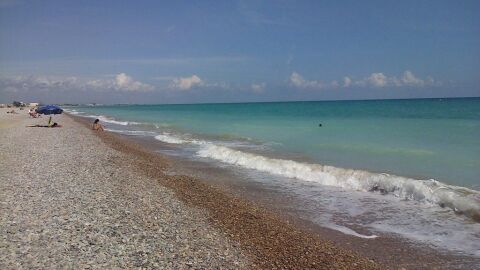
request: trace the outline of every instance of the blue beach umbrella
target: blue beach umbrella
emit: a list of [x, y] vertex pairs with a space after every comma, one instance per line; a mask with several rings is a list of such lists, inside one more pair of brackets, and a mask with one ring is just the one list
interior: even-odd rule
[[46, 105], [36, 109], [37, 114], [38, 113], [47, 115], [56, 114], [60, 114], [64, 111], [61, 108], [55, 105]]
[[[47, 115], [57, 114], [61, 114], [63, 111], [64, 110], [55, 105], [46, 105], [36, 109], [36, 111], [37, 113]], [[49, 119], [48, 126], [52, 125], [51, 124], [51, 119], [52, 121], [51, 115]]]

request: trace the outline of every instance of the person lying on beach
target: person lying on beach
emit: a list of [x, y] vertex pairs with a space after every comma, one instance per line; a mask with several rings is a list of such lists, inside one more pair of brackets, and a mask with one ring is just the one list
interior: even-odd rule
[[11, 111], [7, 111], [7, 113], [14, 114], [18, 114], [16, 111], [12, 109]]
[[103, 126], [99, 123], [99, 119], [96, 119], [93, 124], [92, 129], [95, 130], [100, 131], [104, 131], [104, 130]]
[[55, 122], [51, 125], [29, 125], [26, 127], [39, 127], [54, 128], [59, 128], [63, 126], [61, 125], [60, 125]]

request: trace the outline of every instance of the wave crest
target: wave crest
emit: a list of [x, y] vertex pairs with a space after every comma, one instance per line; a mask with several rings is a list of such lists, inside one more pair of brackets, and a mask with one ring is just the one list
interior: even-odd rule
[[419, 180], [386, 174], [374, 173], [366, 171], [340, 168], [318, 164], [311, 164], [298, 162], [290, 160], [274, 159], [221, 146], [210, 144], [205, 146], [196, 153], [200, 156], [215, 159], [230, 164], [297, 179], [314, 182], [324, 185], [339, 187], [346, 189], [353, 190], [375, 192], [379, 192], [383, 194], [391, 194], [405, 200], [412, 200], [429, 203], [436, 204], [442, 207], [448, 207], [460, 214], [464, 214], [472, 218], [477, 221], [480, 221], [480, 192], [460, 187], [452, 186], [433, 180]]

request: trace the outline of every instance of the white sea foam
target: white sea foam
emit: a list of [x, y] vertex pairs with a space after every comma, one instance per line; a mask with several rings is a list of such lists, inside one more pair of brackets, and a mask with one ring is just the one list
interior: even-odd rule
[[66, 112], [76, 115], [81, 114], [79, 112], [73, 109], [65, 109]]
[[157, 133], [149, 131], [131, 130], [122, 130], [112, 129], [106, 128], [105, 130], [112, 132], [129, 135], [138, 136], [152, 136], [156, 134]]
[[99, 115], [101, 116], [93, 116], [99, 119], [100, 121], [108, 123], [116, 124], [124, 126], [128, 125], [130, 123], [127, 121], [119, 121], [105, 117], [106, 116]]
[[461, 187], [452, 186], [433, 180], [420, 180], [381, 173], [374, 173], [366, 171], [340, 168], [318, 164], [301, 163], [296, 161], [270, 158], [255, 154], [245, 152], [203, 141], [181, 138], [167, 133], [154, 137], [158, 140], [174, 144], [195, 144], [201, 146], [197, 154], [202, 157], [212, 158], [226, 163], [269, 173], [318, 183], [323, 185], [339, 187], [350, 190], [379, 192], [383, 194], [390, 194], [405, 200], [411, 200], [429, 203], [451, 208], [456, 212], [478, 219], [480, 218], [480, 192]]
[[80, 112], [73, 110], [65, 110], [69, 113], [84, 117], [98, 119], [103, 122], [108, 123], [120, 125], [125, 126], [135, 124], [139, 124], [136, 122], [120, 121], [114, 120], [116, 119], [111, 118], [101, 115], [94, 115], [84, 114]]
[[200, 156], [215, 159], [226, 163], [269, 173], [318, 183], [322, 185], [339, 187], [351, 190], [379, 192], [383, 194], [391, 194], [402, 199], [408, 200], [412, 200], [439, 205], [443, 207], [449, 207], [458, 213], [462, 213], [476, 219], [480, 218], [480, 192], [464, 188], [447, 185], [434, 180], [419, 180], [386, 174], [373, 173], [360, 170], [346, 169], [316, 164], [303, 163], [290, 160], [286, 160], [270, 158], [225, 147], [212, 144], [207, 144], [196, 153]]
[[98, 119], [102, 122], [119, 125], [125, 126], [130, 125], [139, 124], [139, 123], [131, 121], [119, 121], [112, 118], [101, 115], [80, 115], [82, 116], [90, 118]]
[[355, 231], [347, 227], [338, 225], [336, 224], [323, 224], [323, 226], [331, 229], [339, 231], [345, 234], [350, 235], [361, 238], [368, 239], [373, 239], [379, 237], [376, 235], [365, 235], [358, 233]]
[[[195, 139], [189, 134], [184, 134], [182, 137], [174, 135], [168, 132], [164, 132], [154, 138], [158, 140], [166, 143], [175, 144], [187, 144], [199, 146], [203, 146], [214, 145], [214, 143], [204, 140], [199, 139]], [[251, 145], [253, 144], [247, 144], [243, 142], [233, 141], [215, 141], [215, 143], [223, 146], [236, 147], [251, 148], [255, 148], [257, 149], [262, 146]]]
[[[459, 213], [472, 217], [480, 221], [480, 192], [462, 187], [451, 186], [434, 180], [420, 180], [381, 173], [374, 173], [366, 171], [340, 168], [318, 164], [311, 164], [288, 160], [270, 158], [259, 155], [233, 149], [227, 146], [236, 145], [227, 143], [214, 143], [191, 138], [191, 136], [177, 136], [167, 132], [154, 136], [157, 140], [172, 144], [189, 144], [196, 145], [200, 148], [197, 153], [198, 156], [205, 157], [246, 168], [297, 179], [318, 183], [322, 185], [339, 187], [350, 190], [379, 192], [383, 194], [390, 194], [405, 200], [411, 200], [439, 205], [443, 207], [448, 207]], [[126, 126], [126, 125], [139, 124], [135, 122], [119, 121], [100, 115], [89, 115], [87, 116], [97, 118], [104, 122]]]
[[156, 139], [160, 141], [172, 144], [182, 144], [188, 142], [184, 140], [175, 136], [173, 136], [168, 133], [165, 133], [155, 136], [155, 140]]

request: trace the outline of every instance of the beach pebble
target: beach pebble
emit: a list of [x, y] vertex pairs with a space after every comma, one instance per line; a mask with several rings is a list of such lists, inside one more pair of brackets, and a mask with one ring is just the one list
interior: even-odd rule
[[26, 128], [25, 125], [40, 124], [41, 119], [21, 119], [18, 124], [0, 130], [0, 242], [0, 269], [36, 268], [41, 269], [73, 268], [92, 269], [131, 268], [149, 269], [153, 268], [180, 269], [192, 268], [199, 269], [241, 269], [250, 268], [250, 261], [242, 252], [223, 232], [209, 224], [205, 211], [187, 206], [174, 196], [172, 191], [159, 185], [155, 179], [148, 178], [131, 167], [132, 157], [106, 146], [93, 132], [66, 116], [54, 116], [55, 121], [62, 124], [63, 128]]

